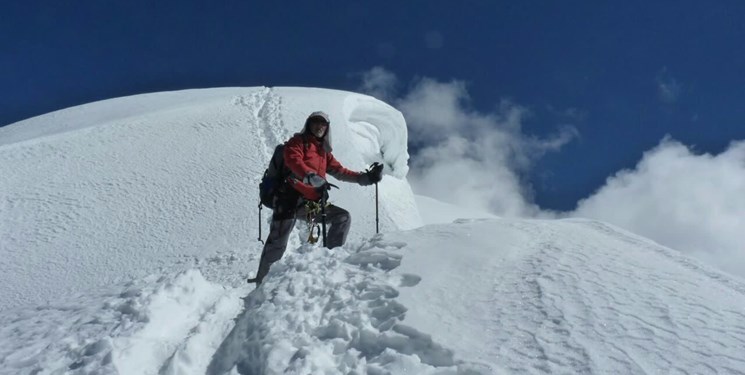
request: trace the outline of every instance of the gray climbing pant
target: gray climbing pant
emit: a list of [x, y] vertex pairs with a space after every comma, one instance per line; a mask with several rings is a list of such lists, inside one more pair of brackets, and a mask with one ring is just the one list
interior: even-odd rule
[[[281, 259], [286, 249], [290, 234], [297, 220], [307, 221], [307, 212], [304, 205], [296, 209], [295, 217], [285, 218], [276, 212], [273, 215], [270, 227], [270, 232], [263, 248], [259, 267], [256, 277], [259, 284], [268, 272], [271, 264]], [[341, 246], [345, 243], [351, 224], [351, 217], [348, 211], [344, 209], [333, 205], [326, 206], [327, 222], [327, 227], [326, 242], [329, 249]]]

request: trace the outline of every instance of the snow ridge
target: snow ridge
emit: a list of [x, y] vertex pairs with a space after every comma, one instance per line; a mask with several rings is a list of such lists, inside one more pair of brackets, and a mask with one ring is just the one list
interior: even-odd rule
[[[720, 274], [711, 277], [692, 261], [671, 250], [605, 224], [586, 220], [573, 219], [557, 221], [523, 220], [459, 220], [453, 225], [435, 225], [414, 231], [385, 234], [385, 240], [406, 242], [405, 257], [397, 271], [410, 272], [417, 270], [422, 279], [415, 293], [402, 289], [400, 299], [404, 305], [418, 307], [410, 309], [410, 324], [425, 332], [432, 332], [434, 339], [451, 344], [463, 359], [488, 365], [492, 372], [540, 374], [547, 373], [739, 373], [745, 369], [745, 362], [739, 353], [745, 346], [745, 314], [742, 309], [742, 283]], [[437, 258], [448, 258], [449, 263], [432, 262]], [[459, 250], [457, 256], [448, 255], [454, 247]], [[442, 272], [452, 277], [441, 278]]]
[[699, 262], [691, 258], [682, 255], [677, 251], [660, 245], [650, 239], [639, 236], [622, 229], [600, 221], [588, 220], [579, 220], [592, 226], [599, 231], [622, 238], [630, 244], [643, 247], [672, 259], [680, 266], [694, 272], [703, 274], [710, 280], [720, 283], [724, 286], [745, 295], [745, 283], [736, 276], [724, 273], [711, 266]]

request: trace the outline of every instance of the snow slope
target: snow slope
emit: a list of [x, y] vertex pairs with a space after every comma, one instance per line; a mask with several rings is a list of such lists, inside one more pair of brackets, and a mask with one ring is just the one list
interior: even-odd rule
[[31, 373], [38, 370], [77, 373], [166, 374], [420, 374], [663, 373], [736, 374], [745, 372], [745, 285], [656, 244], [602, 223], [583, 220], [542, 221], [532, 220], [480, 219], [383, 234], [332, 251], [309, 245], [293, 247], [271, 271], [265, 284], [255, 290], [249, 287], [232, 288], [205, 281], [199, 271], [193, 270], [133, 282], [103, 295], [92, 294], [35, 309], [18, 309], [0, 315], [0, 366], [3, 373]]
[[430, 197], [419, 195], [415, 195], [415, 200], [421, 216], [425, 224], [442, 224], [451, 223], [457, 219], [466, 218], [497, 218], [497, 216], [486, 212], [482, 212], [456, 205], [439, 201]]
[[[489, 217], [414, 195], [406, 182], [406, 128], [400, 113], [380, 101], [361, 95], [327, 90], [290, 88], [231, 88], [152, 94], [94, 103], [35, 118], [0, 129], [0, 172], [3, 176], [0, 207], [0, 374], [347, 374], [658, 373], [745, 374], [745, 284], [643, 238], [600, 222], [584, 220], [454, 219], [460, 217]], [[355, 170], [382, 159], [387, 173], [381, 185], [382, 234], [374, 235], [373, 189], [344, 184], [333, 198], [353, 212], [353, 232], [346, 246], [331, 250], [303, 243], [303, 227], [292, 236], [285, 257], [274, 265], [261, 288], [246, 285], [242, 279], [256, 268], [259, 254], [255, 186], [274, 145], [300, 128], [305, 115], [318, 108], [331, 112], [337, 158]]]
[[[346, 166], [360, 171], [374, 161], [384, 161], [386, 178], [380, 185], [382, 229], [409, 228], [421, 225], [411, 190], [404, 178], [407, 172], [406, 129], [402, 115], [386, 104], [367, 96], [330, 90], [262, 87], [178, 91], [113, 99], [59, 111], [0, 128], [0, 173], [3, 177], [0, 192], [0, 283], [0, 309], [54, 300], [59, 294], [144, 276], [179, 262], [186, 270], [198, 260], [230, 252], [258, 255], [258, 183], [275, 146], [300, 130], [308, 113], [321, 109], [331, 114], [336, 157]], [[339, 183], [344, 188], [333, 192], [331, 201], [350, 210], [355, 220], [350, 237], [375, 234], [374, 189]], [[243, 262], [233, 273], [254, 269]]]
[[376, 247], [400, 247], [401, 265], [394, 274], [415, 274], [421, 281], [416, 288], [402, 289], [398, 302], [410, 307], [404, 323], [431, 335], [434, 340], [457, 348], [460, 360], [481, 364], [492, 373], [597, 373], [631, 374], [658, 373], [744, 373], [745, 363], [745, 284], [718, 271], [706, 267], [656, 243], [600, 222], [572, 219], [557, 221], [521, 220], [462, 220], [453, 225], [435, 226], [383, 236]]

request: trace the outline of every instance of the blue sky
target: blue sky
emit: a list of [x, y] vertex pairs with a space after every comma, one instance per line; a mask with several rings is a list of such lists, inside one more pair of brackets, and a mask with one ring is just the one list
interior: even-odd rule
[[535, 203], [546, 209], [567, 210], [604, 184], [606, 178], [623, 168], [631, 168], [667, 134], [700, 152], [721, 153], [731, 141], [745, 139], [745, 21], [745, 1], [693, 2], [689, 1], [627, 2], [572, 1], [562, 2], [517, 1], [275, 2], [221, 1], [111, 1], [47, 2], [3, 2], [0, 8], [0, 126], [66, 107], [114, 97], [155, 91], [224, 86], [309, 86], [358, 91], [362, 73], [379, 66], [396, 75], [400, 97], [424, 78], [442, 82], [463, 81], [469, 98], [463, 105], [473, 112], [493, 113], [505, 98], [528, 109], [522, 127], [527, 136], [546, 137], [568, 124], [576, 129], [578, 137], [538, 161], [523, 178], [533, 188]]

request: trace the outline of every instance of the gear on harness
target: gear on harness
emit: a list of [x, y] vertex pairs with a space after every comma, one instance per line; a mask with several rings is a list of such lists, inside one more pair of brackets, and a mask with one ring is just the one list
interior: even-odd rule
[[[309, 236], [308, 237], [308, 243], [313, 244], [317, 243], [321, 235], [321, 229], [317, 220], [318, 215], [322, 213], [322, 207], [320, 202], [310, 201], [305, 202], [306, 215], [306, 219], [308, 227]], [[326, 208], [330, 203], [325, 202]]]

